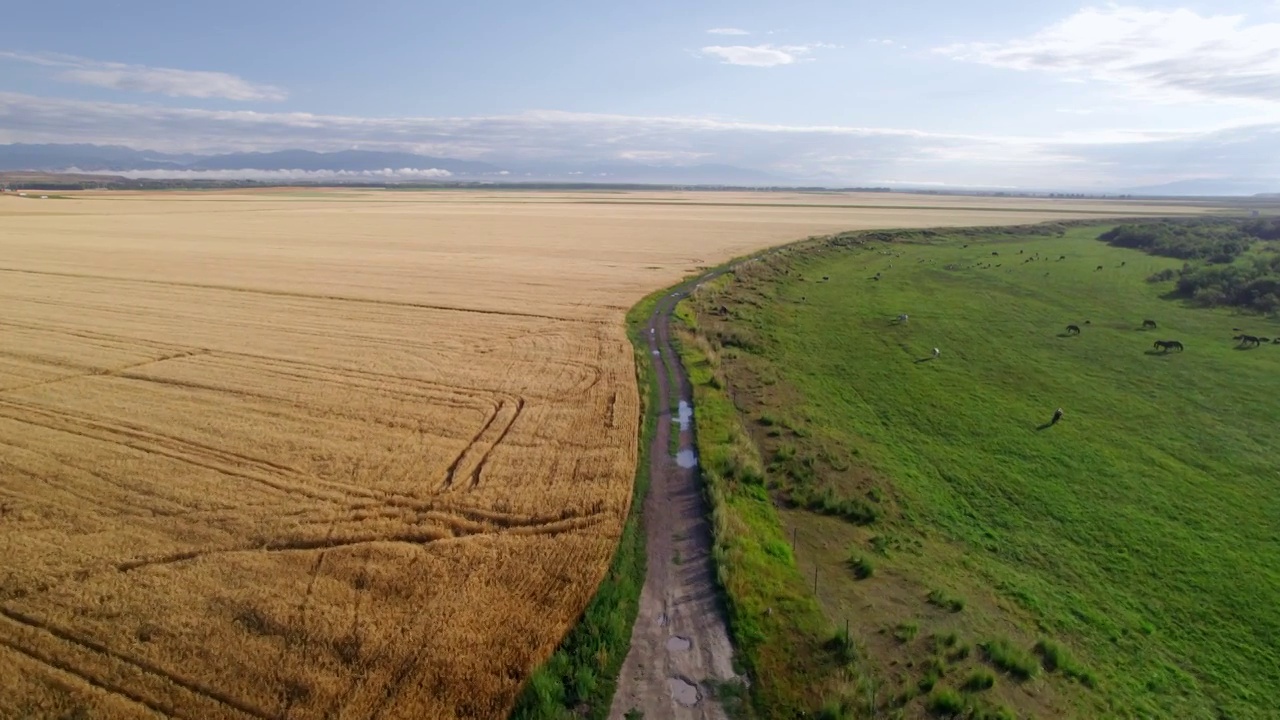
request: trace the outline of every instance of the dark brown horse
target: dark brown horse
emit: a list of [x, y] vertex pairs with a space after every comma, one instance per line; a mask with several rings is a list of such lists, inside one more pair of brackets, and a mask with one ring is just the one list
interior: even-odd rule
[[1078, 326], [1073, 324], [1066, 326], [1066, 334], [1071, 335], [1076, 335], [1080, 334], [1081, 330]]
[[1242, 334], [1233, 337], [1233, 339], [1239, 341], [1241, 346], [1245, 346], [1252, 345], [1256, 346], [1260, 344], [1261, 340], [1259, 337], [1246, 334]]
[[1142, 329], [1153, 329], [1157, 328], [1157, 324], [1155, 320], [1145, 319], [1142, 324]]
[[1181, 351], [1184, 349], [1183, 345], [1179, 341], [1173, 340], [1170, 341], [1158, 340], [1154, 344], [1154, 349], [1159, 349], [1165, 352], [1174, 349]]

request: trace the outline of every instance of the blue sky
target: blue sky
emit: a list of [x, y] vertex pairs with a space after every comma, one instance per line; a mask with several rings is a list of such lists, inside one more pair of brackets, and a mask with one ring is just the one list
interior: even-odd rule
[[656, 163], [725, 163], [801, 177], [860, 183], [906, 182], [1004, 186], [1120, 187], [1197, 177], [1280, 178], [1280, 0], [1097, 3], [978, 0], [971, 2], [653, 2], [629, 4], [573, 2], [258, 2], [56, 2], [12, 4], [0, 24], [0, 142], [99, 142], [170, 151], [272, 150], [289, 147], [393, 149], [500, 162], [539, 159], [581, 162], [627, 159]]

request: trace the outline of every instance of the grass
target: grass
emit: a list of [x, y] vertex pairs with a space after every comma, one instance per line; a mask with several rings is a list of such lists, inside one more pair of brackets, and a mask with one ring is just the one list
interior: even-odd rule
[[[1280, 335], [1276, 320], [1192, 307], [1165, 298], [1145, 277], [1179, 263], [1097, 242], [1097, 228], [1070, 228], [1061, 236], [919, 237], [889, 246], [902, 256], [889, 257], [856, 244], [793, 252], [718, 296], [732, 311], [724, 332], [749, 332], [752, 349], [735, 348], [724, 371], [749, 416], [803, 417], [811, 438], [757, 436], [765, 453], [783, 443], [791, 446], [778, 463], [778, 488], [784, 494], [801, 478], [811, 494], [796, 505], [813, 508], [812, 496], [861, 500], [880, 511], [863, 542], [926, 588], [956, 588], [931, 594], [928, 601], [947, 609], [967, 600], [961, 621], [976, 623], [989, 638], [999, 622], [1014, 623], [1010, 647], [1029, 647], [1041, 635], [1069, 643], [1080, 659], [1066, 665], [1060, 652], [1037, 651], [1055, 671], [1093, 689], [1107, 714], [1178, 717], [1223, 714], [1241, 718], [1265, 717], [1263, 689], [1280, 687], [1280, 553], [1274, 530], [1280, 499], [1274, 488], [1280, 434], [1264, 430], [1280, 424], [1280, 348], [1235, 349], [1233, 327], [1268, 337]], [[852, 472], [818, 461], [806, 474], [798, 464], [821, 447], [852, 461]], [[1014, 672], [1032, 676], [1041, 660], [1022, 650], [1006, 656]], [[1166, 355], [1150, 350], [1154, 339], [1180, 339], [1187, 351]], [[898, 538], [916, 538], [919, 551], [897, 551]], [[1055, 407], [1066, 410], [1062, 423], [1044, 428]], [[1080, 336], [1060, 337], [1068, 323], [1082, 326]], [[874, 484], [887, 501], [874, 503], [865, 491]], [[1159, 321], [1157, 332], [1140, 329], [1146, 317]], [[909, 325], [891, 322], [907, 311]]]
[[950, 689], [938, 689], [930, 695], [928, 702], [928, 710], [936, 715], [951, 716], [961, 713], [966, 707], [964, 699], [958, 692]]
[[1050, 639], [1041, 639], [1035, 646], [1034, 650], [1041, 657], [1044, 668], [1049, 672], [1059, 672], [1068, 677], [1078, 681], [1088, 687], [1093, 688], [1097, 686], [1098, 682], [1096, 675], [1081, 663], [1062, 644]]
[[643, 525], [644, 498], [649, 486], [649, 458], [651, 441], [656, 430], [657, 414], [662, 405], [652, 371], [645, 328], [649, 317], [664, 291], [649, 296], [632, 308], [627, 317], [628, 333], [635, 349], [638, 385], [644, 402], [633, 499], [618, 546], [607, 574], [578, 622], [547, 662], [534, 671], [515, 703], [510, 716], [513, 720], [558, 720], [581, 717], [602, 719], [608, 716], [618, 676], [630, 647], [630, 639], [646, 574], [646, 536]]
[[997, 638], [980, 644], [981, 648], [986, 659], [994, 666], [1019, 680], [1028, 680], [1037, 676], [1041, 668], [1039, 661], [1034, 656], [1006, 638]]
[[995, 685], [996, 679], [994, 675], [989, 671], [985, 670], [975, 670], [968, 678], [963, 686], [966, 691], [977, 692], [989, 689]]

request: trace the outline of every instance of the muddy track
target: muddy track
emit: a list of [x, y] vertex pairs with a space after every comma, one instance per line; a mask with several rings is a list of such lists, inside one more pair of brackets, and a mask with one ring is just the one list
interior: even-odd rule
[[[621, 720], [629, 710], [639, 710], [647, 720], [727, 718], [714, 692], [719, 684], [734, 679], [731, 644], [715, 578], [711, 554], [712, 542], [709, 512], [697, 463], [692, 406], [692, 387], [670, 340], [670, 319], [676, 303], [700, 283], [715, 276], [715, 272], [686, 283], [659, 300], [646, 330], [660, 408], [650, 450], [650, 485], [644, 506], [647, 552], [647, 570], [628, 655], [621, 670], [609, 717]], [[678, 453], [673, 458], [669, 444], [674, 431], [678, 436]]]

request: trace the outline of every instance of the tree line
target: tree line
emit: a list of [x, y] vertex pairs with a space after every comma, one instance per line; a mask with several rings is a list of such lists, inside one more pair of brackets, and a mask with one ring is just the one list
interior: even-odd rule
[[1231, 306], [1264, 313], [1280, 312], [1280, 242], [1280, 217], [1247, 219], [1221, 218], [1203, 218], [1122, 225], [1100, 235], [1099, 239], [1114, 246], [1138, 249], [1150, 254], [1187, 260], [1180, 269], [1166, 269], [1149, 277], [1148, 281], [1156, 283], [1174, 281], [1173, 295], [1204, 306]]

